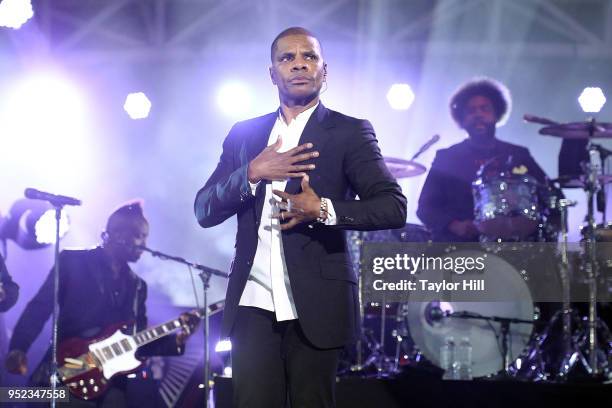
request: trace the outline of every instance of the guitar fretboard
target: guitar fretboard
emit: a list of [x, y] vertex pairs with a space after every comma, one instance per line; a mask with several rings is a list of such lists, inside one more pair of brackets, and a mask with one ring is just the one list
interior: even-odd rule
[[[182, 325], [180, 319], [175, 319], [151, 328], [146, 329], [137, 333], [133, 337], [137, 348], [152, 342], [173, 332], [181, 328]], [[118, 342], [113, 343], [108, 346], [102, 348], [95, 351], [95, 354], [103, 363], [132, 350], [129, 340], [123, 339]], [[191, 312], [201, 318], [203, 314], [201, 310], [195, 310]]]
[[181, 323], [179, 319], [173, 320], [148, 329], [146, 329], [134, 335], [134, 339], [139, 347], [149, 343], [167, 335], [180, 328], [181, 328]]

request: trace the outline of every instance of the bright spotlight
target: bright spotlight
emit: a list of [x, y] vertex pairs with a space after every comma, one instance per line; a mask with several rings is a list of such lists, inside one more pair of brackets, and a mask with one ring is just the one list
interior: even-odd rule
[[584, 113], [595, 113], [600, 112], [606, 102], [606, 98], [601, 88], [597, 87], [585, 87], [582, 92], [578, 98], [578, 101]]
[[5, 0], [0, 3], [0, 26], [9, 28], [18, 29], [34, 15], [30, 0]]
[[231, 351], [232, 347], [231, 341], [229, 340], [221, 340], [216, 344], [215, 348], [215, 352], [219, 353], [220, 352], [226, 352]]
[[142, 92], [138, 92], [136, 93], [131, 93], [127, 95], [124, 105], [124, 109], [132, 119], [142, 119], [148, 117], [152, 104], [146, 95]]
[[233, 82], [223, 85], [219, 90], [217, 96], [217, 102], [222, 112], [229, 116], [245, 116], [251, 111], [253, 103], [251, 92], [245, 85], [237, 82]]
[[226, 367], [225, 367], [223, 371], [225, 377], [232, 377], [232, 367], [230, 366]]
[[415, 95], [411, 88], [408, 84], [403, 83], [401, 84], [393, 84], [390, 88], [386, 96], [389, 103], [392, 108], [396, 110], [408, 110], [412, 104], [415, 98]]
[[[4, 240], [11, 239], [24, 249], [36, 249], [45, 247], [55, 243], [55, 212], [51, 205], [45, 201], [24, 199], [21, 199], [16, 201], [10, 209], [8, 217], [0, 222], [0, 239]], [[60, 239], [69, 231], [69, 219], [63, 211], [60, 221]]]
[[12, 178], [12, 183], [4, 183], [3, 194], [10, 185], [13, 189], [12, 194], [19, 194], [23, 188], [23, 184], [36, 184], [45, 185], [54, 190], [71, 191], [92, 188], [91, 177], [97, 174], [98, 162], [101, 158], [100, 149], [104, 140], [95, 136], [98, 129], [91, 118], [91, 110], [88, 95], [81, 90], [80, 84], [53, 66], [45, 66], [44, 70], [40, 68], [24, 71], [20, 76], [6, 83], [0, 99], [0, 145], [2, 149], [0, 161], [0, 174], [19, 174]]
[[[34, 226], [35, 240], [41, 244], [55, 244], [56, 238], [56, 227], [55, 210], [50, 209], [45, 212], [36, 222]], [[68, 232], [69, 226], [69, 219], [63, 211], [60, 220], [60, 239]]]
[[34, 168], [44, 168], [50, 170], [49, 177], [57, 176], [56, 171], [62, 168], [69, 168], [71, 173], [80, 163], [80, 157], [88, 147], [85, 137], [86, 120], [84, 99], [78, 89], [68, 80], [53, 73], [40, 73], [26, 76], [22, 81], [17, 82], [2, 101], [0, 112], [0, 140], [4, 150], [13, 153], [8, 158], [15, 161], [15, 165], [25, 165]]

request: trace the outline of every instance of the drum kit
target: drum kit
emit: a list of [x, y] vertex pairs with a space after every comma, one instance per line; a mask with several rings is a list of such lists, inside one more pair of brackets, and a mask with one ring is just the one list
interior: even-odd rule
[[[602, 170], [608, 151], [594, 143], [595, 139], [612, 138], [612, 125], [593, 121], [562, 124], [547, 119], [525, 114], [525, 120], [543, 125], [540, 134], [566, 139], [579, 139], [585, 141], [587, 161], [580, 164], [582, 173], [570, 179], [552, 180], [543, 184], [526, 174], [486, 163], [481, 168], [472, 185], [475, 221], [481, 234], [479, 247], [486, 253], [497, 283], [517, 301], [491, 302], [456, 302], [431, 299], [398, 303], [364, 301], [362, 273], [359, 280], [363, 335], [354, 351], [343, 364], [344, 374], [383, 377], [398, 375], [406, 368], [441, 370], [440, 351], [448, 337], [469, 339], [472, 346], [472, 372], [474, 377], [498, 379], [505, 378], [528, 381], [552, 381], [561, 382], [581, 378], [598, 381], [612, 379], [612, 334], [599, 314], [600, 309], [611, 306], [606, 302], [612, 290], [612, 281], [609, 277], [612, 265], [612, 226], [598, 224], [595, 219], [596, 210], [606, 213], [597, 199], [612, 178]], [[537, 247], [539, 243], [546, 243], [554, 249], [555, 256], [547, 263], [559, 284], [560, 299], [555, 303], [535, 302], [529, 283], [529, 251], [520, 252], [526, 246]], [[347, 237], [348, 247], [356, 270], [360, 270], [360, 247], [366, 242], [418, 243], [431, 245], [431, 235], [425, 227], [408, 223], [403, 229], [366, 232], [350, 232]], [[577, 202], [564, 198], [561, 188], [583, 188], [586, 197], [587, 211], [581, 231], [582, 240], [570, 248], [568, 241], [568, 212]], [[426, 168], [415, 160], [428, 146], [410, 160], [384, 158], [391, 173], [397, 178], [415, 177], [426, 172]], [[588, 302], [574, 302], [570, 295], [577, 280], [586, 286]], [[509, 261], [500, 250], [501, 244], [513, 243], [517, 262]], [[447, 251], [459, 257], [472, 250], [459, 249], [449, 244]]]

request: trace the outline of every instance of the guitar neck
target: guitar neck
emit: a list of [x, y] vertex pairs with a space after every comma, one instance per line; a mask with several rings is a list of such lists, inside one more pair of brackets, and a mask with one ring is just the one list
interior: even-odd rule
[[[171, 334], [182, 327], [182, 323], [180, 319], [177, 318], [166, 322], [161, 324], [141, 331], [135, 334], [133, 337], [138, 347], [140, 347], [150, 343], [168, 335]], [[191, 312], [201, 318], [203, 316], [203, 312], [200, 308], [200, 310], [195, 310]]]

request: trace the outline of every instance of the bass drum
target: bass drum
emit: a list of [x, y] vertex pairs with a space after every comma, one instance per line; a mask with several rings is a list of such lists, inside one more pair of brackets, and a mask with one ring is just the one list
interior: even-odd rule
[[[494, 295], [499, 292], [499, 299], [517, 299], [517, 301], [484, 302], [442, 302], [435, 298], [428, 299], [424, 297], [413, 299], [402, 306], [405, 321], [415, 346], [432, 363], [440, 367], [440, 349], [448, 337], [453, 337], [457, 345], [463, 338], [468, 338], [472, 346], [472, 376], [483, 377], [496, 374], [504, 368], [501, 328], [499, 323], [485, 320], [444, 317], [440, 318], [440, 309], [444, 312], [468, 312], [475, 316], [514, 318], [533, 321], [536, 311], [531, 293], [524, 275], [504, 259], [491, 253], [486, 253], [488, 268], [479, 275], [487, 282], [495, 282], [494, 287], [487, 288], [487, 293]], [[509, 335], [509, 351], [511, 362], [519, 357], [527, 347], [532, 335], [533, 324], [510, 324]], [[459, 257], [477, 257], [485, 255], [485, 251], [469, 250], [458, 250], [447, 255]], [[465, 273], [462, 278], [469, 278]]]

